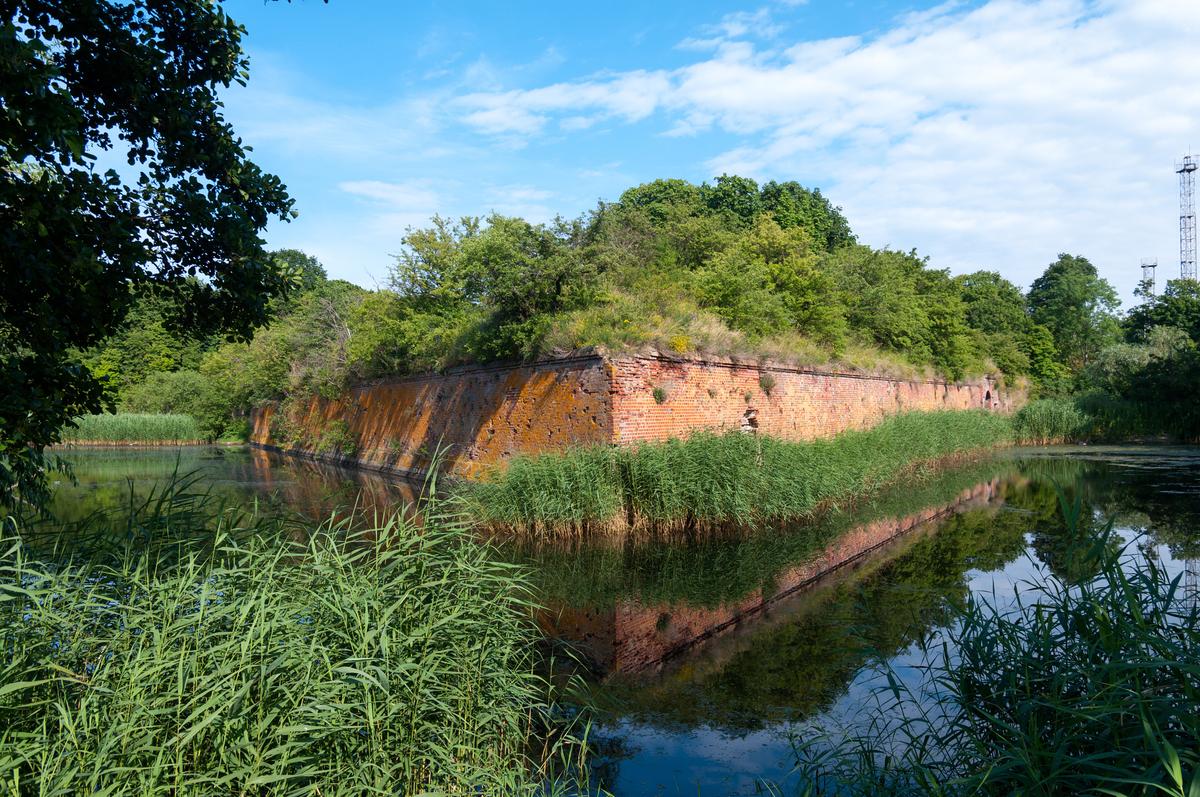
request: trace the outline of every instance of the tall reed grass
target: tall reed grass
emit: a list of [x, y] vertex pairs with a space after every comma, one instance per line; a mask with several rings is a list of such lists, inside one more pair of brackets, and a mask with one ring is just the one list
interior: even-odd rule
[[797, 743], [800, 767], [810, 785], [809, 794], [852, 795], [1166, 795], [1192, 797], [1200, 791], [1200, 602], [1162, 564], [1131, 547], [1114, 546], [1110, 526], [1097, 535], [1080, 534], [1082, 503], [1068, 503], [1059, 493], [1069, 536], [1080, 536], [1078, 555], [1091, 561], [1087, 578], [1067, 580], [1044, 568], [1017, 593], [1015, 606], [984, 596], [972, 596], [960, 612], [949, 644], [931, 652], [920, 684], [914, 687], [892, 672], [861, 734], [838, 740], [831, 747], [815, 737]]
[[[64, 549], [31, 530], [0, 540], [0, 793], [40, 795], [240, 794], [245, 795], [519, 794], [541, 789], [542, 766], [567, 747], [542, 741], [556, 724], [546, 681], [535, 672], [537, 633], [529, 617], [530, 597], [523, 571], [497, 561], [465, 531], [463, 520], [430, 492], [419, 523], [401, 511], [363, 529], [335, 519], [312, 529], [229, 510], [213, 513], [184, 479], [157, 497], [106, 519], [113, 527], [92, 536], [105, 544]], [[56, 529], [54, 539], [69, 542], [71, 529]]]
[[1005, 417], [980, 410], [912, 413], [891, 417], [870, 430], [846, 432], [832, 439], [795, 443], [737, 432], [720, 435], [699, 432], [686, 439], [621, 448], [590, 447], [562, 453], [514, 458], [505, 470], [463, 490], [471, 513], [495, 529], [536, 537], [572, 536], [640, 530], [666, 532], [735, 526], [745, 527], [807, 515], [823, 504], [850, 500], [876, 490], [918, 463], [999, 445], [1010, 439], [1010, 423]]
[[1019, 443], [1031, 445], [1046, 445], [1078, 441], [1089, 432], [1090, 422], [1088, 416], [1077, 407], [1074, 399], [1063, 398], [1032, 400], [1013, 415], [1013, 438]]
[[1193, 441], [1197, 438], [1194, 414], [1175, 405], [1135, 401], [1099, 392], [1093, 392], [1065, 398], [1041, 399], [1029, 403], [1013, 415], [1014, 436], [1018, 443], [1040, 445], [1085, 441], [1092, 442], [1116, 442], [1139, 441], [1154, 438]]
[[75, 419], [75, 426], [67, 426], [62, 431], [63, 441], [67, 443], [137, 444], [186, 443], [202, 442], [205, 438], [194, 418], [188, 415], [120, 413], [114, 414], [85, 415]]

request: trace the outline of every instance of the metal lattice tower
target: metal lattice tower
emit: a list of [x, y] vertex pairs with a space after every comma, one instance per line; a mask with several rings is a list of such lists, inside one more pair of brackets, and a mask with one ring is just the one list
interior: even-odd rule
[[1148, 295], [1154, 295], [1155, 291], [1155, 272], [1157, 265], [1157, 258], [1147, 258], [1141, 260], [1142, 279], [1142, 283]]
[[1180, 175], [1180, 248], [1181, 278], [1195, 280], [1197, 276], [1197, 243], [1195, 197], [1195, 173], [1200, 166], [1200, 159], [1188, 154], [1177, 164], [1176, 173]]

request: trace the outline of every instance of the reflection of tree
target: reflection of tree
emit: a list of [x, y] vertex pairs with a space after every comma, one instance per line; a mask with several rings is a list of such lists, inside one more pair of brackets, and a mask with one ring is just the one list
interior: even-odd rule
[[751, 730], [783, 717], [802, 717], [827, 709], [843, 692], [854, 675], [871, 657], [891, 657], [950, 620], [952, 605], [963, 602], [967, 593], [965, 573], [981, 562], [1006, 564], [1024, 549], [1024, 534], [1028, 527], [1024, 515], [980, 509], [948, 518], [936, 533], [915, 543], [906, 553], [869, 575], [861, 584], [839, 587], [795, 622], [761, 632], [713, 673], [704, 675], [686, 668], [660, 683], [624, 694], [633, 712], [657, 721], [689, 725], [709, 724], [729, 730]]
[[1174, 558], [1186, 560], [1200, 559], [1200, 502], [1196, 499], [1200, 491], [1200, 457], [1173, 453], [1145, 455], [1146, 462], [1130, 466], [1118, 467], [1108, 463], [1093, 468], [1088, 477], [1093, 493], [1099, 496], [1098, 505], [1104, 516], [1116, 518], [1117, 524], [1144, 532], [1156, 543], [1167, 546]]
[[[1055, 576], [1068, 583], [1080, 583], [1092, 579], [1098, 572], [1102, 559], [1098, 544], [1106, 545], [1113, 551], [1120, 545], [1115, 539], [1104, 543], [1097, 542], [1106, 522], [1097, 516], [1092, 504], [1083, 496], [1087, 491], [1081, 479], [1073, 484], [1038, 482], [1031, 483], [1022, 495], [1013, 497], [1010, 505], [1017, 503], [1032, 510], [1035, 518], [1031, 532], [1031, 546], [1038, 557]], [[1060, 493], [1067, 506], [1074, 507], [1079, 514], [1074, 524], [1068, 524], [1060, 508]]]

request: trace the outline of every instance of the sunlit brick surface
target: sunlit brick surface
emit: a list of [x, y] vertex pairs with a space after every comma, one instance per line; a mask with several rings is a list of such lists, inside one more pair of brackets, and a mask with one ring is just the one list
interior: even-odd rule
[[[253, 412], [252, 442], [324, 458], [341, 458], [357, 464], [417, 475], [427, 472], [434, 451], [444, 447], [449, 471], [470, 478], [518, 453], [536, 453], [585, 444], [623, 443], [683, 437], [698, 429], [753, 431], [792, 441], [827, 437], [852, 428], [868, 428], [888, 415], [909, 410], [986, 408], [1009, 412], [1024, 396], [1002, 393], [990, 379], [958, 384], [933, 381], [905, 381], [854, 374], [826, 373], [724, 360], [581, 356], [517, 366], [467, 367], [443, 374], [377, 381], [358, 385], [336, 399], [314, 397], [291, 407], [288, 424], [273, 424], [279, 406], [268, 405]], [[321, 434], [337, 419], [345, 422], [356, 444], [353, 456], [339, 457], [319, 448]], [[293, 440], [280, 439], [280, 428], [293, 430]]]

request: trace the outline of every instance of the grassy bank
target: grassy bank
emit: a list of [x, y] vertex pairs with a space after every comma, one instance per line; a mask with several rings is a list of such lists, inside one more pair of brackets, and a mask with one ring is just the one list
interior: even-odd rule
[[0, 541], [0, 644], [5, 652], [0, 685], [0, 792], [43, 795], [183, 793], [264, 794], [517, 794], [535, 791], [551, 752], [537, 742], [553, 723], [546, 682], [535, 673], [536, 631], [529, 620], [528, 592], [522, 571], [495, 561], [436, 500], [427, 504], [421, 528], [398, 513], [362, 531], [331, 521], [317, 528], [298, 527], [231, 512], [196, 511], [203, 497], [168, 492], [121, 515], [93, 519], [90, 527], [26, 532]]
[[119, 413], [81, 416], [75, 420], [75, 426], [63, 428], [63, 442], [70, 444], [145, 444], [179, 444], [203, 442], [205, 438], [196, 421], [189, 415], [163, 414]]
[[643, 530], [664, 533], [723, 527], [745, 527], [807, 515], [824, 503], [850, 500], [876, 490], [918, 463], [999, 445], [1009, 440], [1011, 429], [1008, 418], [983, 411], [946, 411], [897, 415], [866, 431], [850, 431], [828, 440], [794, 443], [736, 432], [720, 435], [699, 432], [686, 439], [621, 448], [597, 447], [513, 459], [506, 470], [467, 488], [464, 493], [471, 513], [495, 529], [534, 537], [575, 536]]
[[1064, 506], [1068, 529], [1089, 567], [1083, 580], [1067, 580], [1045, 569], [1023, 584], [1015, 607], [999, 605], [988, 596], [970, 598], [957, 616], [950, 646], [930, 649], [925, 682], [914, 689], [892, 676], [873, 710], [865, 707], [864, 734], [836, 740], [832, 747], [812, 737], [799, 743], [801, 767], [811, 785], [809, 795], [1071, 795], [1083, 794], [1188, 796], [1200, 793], [1200, 613], [1200, 604], [1156, 561], [1131, 548], [1122, 552], [1105, 531], [1097, 536], [1078, 534], [1082, 505]]

